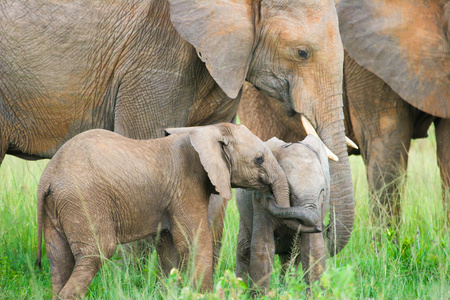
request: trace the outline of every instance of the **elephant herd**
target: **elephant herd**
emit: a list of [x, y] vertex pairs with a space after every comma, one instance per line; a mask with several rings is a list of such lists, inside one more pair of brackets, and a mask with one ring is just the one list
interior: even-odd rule
[[[445, 203], [450, 212], [450, 2], [443, 0], [414, 1], [362, 0], [251, 0], [158, 0], [80, 1], [5, 0], [0, 6], [0, 164], [6, 154], [28, 159], [53, 158], [44, 172], [38, 190], [39, 237], [44, 234], [51, 267], [54, 295], [65, 297], [83, 294], [100, 266], [96, 238], [100, 239], [100, 252], [107, 256], [114, 252], [116, 245], [154, 234], [160, 229], [167, 234], [158, 247], [161, 266], [165, 270], [182, 262], [187, 254], [187, 243], [200, 231], [202, 251], [197, 257], [196, 278], [203, 276], [202, 288], [211, 289], [213, 262], [219, 243], [226, 200], [231, 198], [231, 188], [238, 187], [253, 190], [236, 192], [236, 199], [241, 217], [236, 272], [267, 288], [273, 254], [278, 253], [284, 262], [293, 240], [299, 234], [300, 263], [308, 271], [307, 280], [316, 280], [323, 270], [326, 248], [331, 256], [340, 252], [350, 240], [354, 219], [354, 198], [346, 140], [353, 139], [361, 148], [348, 153], [360, 153], [365, 163], [372, 198], [381, 203], [388, 216], [395, 219], [399, 214], [398, 196], [400, 188], [397, 178], [406, 169], [410, 139], [426, 136], [428, 128], [434, 122]], [[236, 121], [236, 114], [247, 127], [221, 123]], [[329, 209], [330, 221], [326, 228], [321, 222]]]

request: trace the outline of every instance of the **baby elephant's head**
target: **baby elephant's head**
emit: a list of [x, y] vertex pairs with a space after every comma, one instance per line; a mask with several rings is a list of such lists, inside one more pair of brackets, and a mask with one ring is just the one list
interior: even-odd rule
[[276, 204], [281, 207], [289, 207], [289, 189], [286, 177], [282, 169], [278, 163], [271, 150], [257, 137], [248, 130], [245, 126], [226, 123], [221, 123], [214, 125], [195, 127], [174, 128], [166, 129], [168, 134], [184, 133], [188, 132], [190, 141], [193, 147], [198, 154], [201, 162], [217, 192], [225, 199], [232, 199], [231, 187], [237, 187], [248, 189], [272, 192], [275, 198]]
[[[290, 210], [280, 209], [275, 204], [268, 202], [269, 209], [272, 214], [283, 219], [291, 219], [295, 214], [297, 219], [304, 225], [299, 230], [303, 232], [315, 232], [323, 230], [322, 223], [328, 208], [330, 197], [330, 178], [328, 160], [325, 147], [319, 139], [309, 134], [303, 141], [296, 143], [286, 143], [276, 138], [271, 139], [265, 143], [272, 151], [286, 175], [289, 184], [290, 194]], [[292, 225], [296, 223], [288, 221]]]

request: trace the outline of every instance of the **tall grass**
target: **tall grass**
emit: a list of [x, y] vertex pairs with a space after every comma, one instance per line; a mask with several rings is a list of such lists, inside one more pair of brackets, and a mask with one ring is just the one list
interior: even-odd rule
[[[363, 163], [360, 157], [350, 157], [355, 190], [356, 210], [355, 226], [350, 242], [340, 254], [327, 260], [327, 269], [320, 282], [313, 285], [311, 293], [314, 298], [325, 299], [450, 299], [450, 240], [448, 226], [442, 205], [439, 172], [436, 163], [434, 137], [413, 142], [410, 153], [407, 185], [402, 200], [402, 216], [400, 224], [394, 228], [381, 225], [369, 217], [370, 213], [367, 182]], [[0, 169], [0, 299], [39, 299], [51, 297], [51, 281], [49, 264], [44, 251], [43, 266], [41, 271], [34, 266], [37, 250], [36, 207], [36, 192], [39, 178], [48, 161], [28, 162], [12, 157], [6, 157]], [[91, 284], [87, 297], [93, 299], [185, 299], [206, 298], [210, 299], [249, 298], [249, 292], [244, 283], [233, 276], [239, 215], [234, 201], [230, 201], [227, 213], [221, 254], [214, 276], [214, 290], [212, 294], [203, 295], [189, 285], [190, 279], [186, 272], [173, 272], [167, 277], [162, 276], [158, 268], [156, 253], [152, 251], [138, 261], [127, 263], [117, 255], [106, 262]], [[301, 299], [306, 297], [306, 286], [302, 278], [302, 271], [291, 268], [285, 278], [280, 278], [280, 266], [277, 258], [271, 280], [271, 292], [265, 297], [277, 299]]]

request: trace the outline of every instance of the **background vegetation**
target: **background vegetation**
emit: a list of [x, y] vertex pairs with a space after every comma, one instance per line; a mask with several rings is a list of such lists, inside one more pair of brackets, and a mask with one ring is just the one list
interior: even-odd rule
[[[369, 219], [369, 200], [364, 166], [361, 157], [350, 157], [355, 190], [356, 208], [356, 223], [350, 243], [340, 254], [327, 260], [327, 269], [320, 282], [312, 285], [312, 297], [323, 299], [450, 299], [450, 240], [448, 226], [442, 204], [439, 172], [436, 161], [434, 137], [432, 133], [429, 138], [412, 142], [407, 185], [402, 200], [403, 213], [400, 224], [396, 227], [388, 227]], [[43, 270], [39, 271], [34, 265], [37, 251], [36, 207], [36, 192], [39, 178], [48, 161], [28, 162], [7, 155], [0, 169], [0, 299], [47, 299], [51, 297], [51, 282], [49, 265], [44, 251]], [[107, 262], [94, 279], [87, 296], [90, 299], [148, 299], [152, 298], [177, 299], [239, 299], [249, 297], [249, 291], [244, 283], [233, 275], [239, 215], [233, 199], [228, 207], [222, 251], [214, 277], [215, 288], [212, 294], [202, 295], [189, 286], [190, 279], [189, 272], [174, 272], [167, 278], [160, 278], [155, 251], [134, 263], [126, 263], [117, 255]], [[285, 278], [280, 278], [280, 265], [277, 259], [271, 282], [271, 291], [266, 297], [270, 299], [301, 299], [306, 297], [306, 286], [302, 279], [302, 271], [291, 268]]]

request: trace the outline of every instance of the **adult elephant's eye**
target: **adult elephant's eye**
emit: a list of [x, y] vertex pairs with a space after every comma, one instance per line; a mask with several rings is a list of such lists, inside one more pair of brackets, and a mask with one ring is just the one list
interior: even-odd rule
[[298, 54], [301, 59], [306, 60], [309, 58], [309, 55], [307, 51], [303, 50], [298, 50]]
[[264, 158], [263, 156], [259, 156], [255, 158], [255, 164], [259, 166], [264, 162]]

